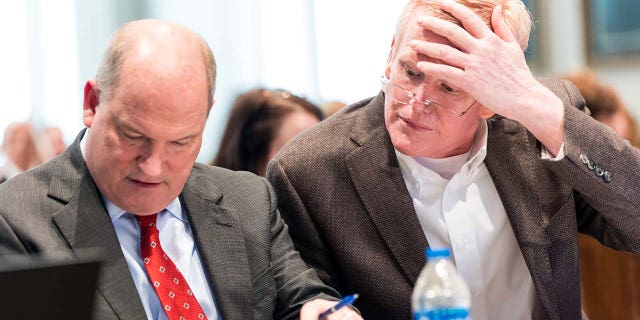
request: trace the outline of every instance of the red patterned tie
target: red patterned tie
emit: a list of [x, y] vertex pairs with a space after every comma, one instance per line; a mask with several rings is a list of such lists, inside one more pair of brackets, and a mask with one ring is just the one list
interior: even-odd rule
[[156, 227], [157, 214], [147, 216], [136, 216], [141, 229], [141, 254], [150, 280], [167, 316], [171, 320], [206, 319], [205, 314], [186, 281], [175, 265], [162, 249], [159, 238], [159, 231]]

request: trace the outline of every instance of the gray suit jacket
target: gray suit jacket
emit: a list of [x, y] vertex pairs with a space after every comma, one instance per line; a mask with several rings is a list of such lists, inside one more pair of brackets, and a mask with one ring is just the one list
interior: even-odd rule
[[[317, 297], [336, 297], [338, 293], [320, 282], [314, 270], [307, 267], [294, 249], [286, 227], [277, 210], [273, 192], [266, 180], [249, 173], [237, 173], [224, 169], [196, 164], [180, 196], [181, 202], [190, 222], [205, 271], [223, 319], [294, 319], [304, 301]], [[94, 314], [94, 319], [147, 319], [132, 280], [114, 229], [96, 186], [87, 169], [79, 148], [81, 133], [72, 146], [60, 157], [0, 185], [0, 255], [61, 252], [70, 257], [83, 248], [103, 248], [106, 258], [99, 281]]]
[[[304, 133], [283, 149], [269, 165], [268, 176], [277, 193], [280, 211], [289, 226], [296, 247], [308, 263], [319, 271], [320, 278], [344, 294], [353, 292], [362, 294], [356, 305], [366, 319], [410, 319], [410, 295], [416, 279], [425, 262], [423, 253], [428, 244], [419, 223], [399, 167], [383, 117], [384, 97], [381, 92], [377, 97], [356, 103]], [[540, 80], [562, 99], [565, 105], [565, 158], [559, 162], [542, 161], [540, 144], [530, 132], [517, 122], [498, 116], [488, 120], [488, 152], [485, 162], [500, 196], [535, 285], [538, 302], [533, 318], [562, 319], [580, 319], [581, 315], [577, 230], [589, 233], [611, 248], [640, 253], [640, 157], [639, 152], [615, 136], [611, 130], [592, 119], [584, 112], [584, 101], [576, 89], [567, 82]], [[582, 162], [580, 154], [611, 173], [612, 181], [608, 183]]]

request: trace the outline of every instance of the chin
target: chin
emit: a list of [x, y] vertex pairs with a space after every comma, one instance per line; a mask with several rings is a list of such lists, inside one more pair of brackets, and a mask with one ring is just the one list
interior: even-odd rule
[[136, 215], [149, 215], [158, 213], [165, 209], [164, 208], [160, 208], [140, 207], [139, 207], [130, 208], [133, 210], [126, 210], [126, 211]]
[[417, 142], [413, 144], [411, 143], [399, 144], [398, 146], [394, 145], [397, 150], [403, 154], [413, 157], [441, 158], [442, 158], [443, 150], [438, 149], [432, 145], [427, 145], [423, 142]]
[[126, 201], [121, 208], [126, 211], [134, 214], [147, 215], [157, 213], [165, 209], [166, 205], [157, 201], [150, 201], [151, 199], [149, 197], [143, 198], [144, 200], [140, 202], [142, 196], [135, 199], [131, 199], [130, 201]]
[[418, 156], [419, 150], [413, 146], [412, 145], [411, 143], [404, 143], [400, 143], [394, 144], [395, 149], [397, 150], [401, 153], [413, 157]]

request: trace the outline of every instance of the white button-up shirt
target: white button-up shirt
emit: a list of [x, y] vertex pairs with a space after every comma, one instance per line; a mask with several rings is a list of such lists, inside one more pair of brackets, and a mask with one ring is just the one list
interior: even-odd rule
[[396, 151], [402, 174], [411, 197], [417, 216], [430, 247], [435, 248], [451, 248], [453, 259], [459, 272], [469, 286], [472, 301], [471, 316], [473, 320], [516, 319], [531, 319], [535, 297], [533, 282], [523, 257], [499, 195], [484, 163], [487, 147], [487, 124], [482, 120], [469, 153], [444, 159], [414, 158]]

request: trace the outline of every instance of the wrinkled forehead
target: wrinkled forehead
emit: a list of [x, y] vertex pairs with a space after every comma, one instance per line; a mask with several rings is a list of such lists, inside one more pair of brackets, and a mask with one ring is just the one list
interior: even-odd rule
[[[408, 32], [411, 26], [416, 24], [420, 17], [429, 16], [444, 20], [463, 28], [461, 21], [449, 13], [441, 9], [439, 1], [415, 1], [412, 5], [408, 5], [405, 9], [400, 18], [397, 25], [396, 34], [399, 38], [396, 40], [404, 41], [406, 37], [406, 32]], [[490, 23], [492, 10], [497, 3], [494, 1], [485, 0], [471, 3], [466, 3], [467, 7], [482, 19], [487, 26], [491, 27]]]
[[455, 47], [448, 39], [437, 34], [429, 30], [424, 29], [418, 25], [418, 19], [426, 15], [417, 13], [409, 17], [407, 26], [405, 27], [405, 31], [400, 43], [397, 46], [397, 51], [395, 55], [395, 58], [404, 62], [431, 61], [435, 61], [427, 56], [421, 54], [417, 54], [415, 50], [410, 45], [410, 43], [415, 40], [420, 41], [424, 41], [430, 43], [437, 43]]
[[416, 7], [407, 15], [403, 17], [402, 23], [398, 27], [394, 43], [390, 57], [392, 60], [396, 60], [400, 55], [412, 55], [413, 49], [408, 45], [414, 40], [418, 40], [450, 44], [447, 39], [437, 36], [432, 32], [424, 29], [417, 24], [420, 18], [428, 16], [433, 16], [433, 10], [425, 7]]

